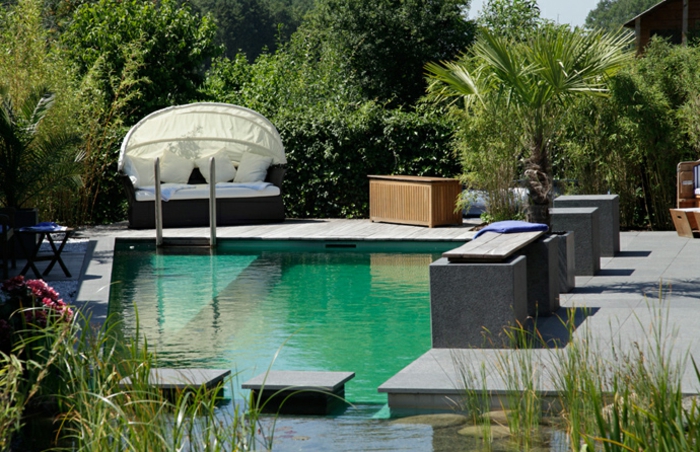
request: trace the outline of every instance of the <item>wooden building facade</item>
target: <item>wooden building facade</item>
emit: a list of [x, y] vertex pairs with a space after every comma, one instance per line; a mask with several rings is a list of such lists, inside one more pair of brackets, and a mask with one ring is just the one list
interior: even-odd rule
[[624, 26], [635, 30], [637, 52], [642, 53], [652, 36], [660, 36], [670, 39], [671, 43], [686, 44], [689, 32], [697, 32], [700, 27], [700, 0], [666, 0], [659, 3], [627, 22]]

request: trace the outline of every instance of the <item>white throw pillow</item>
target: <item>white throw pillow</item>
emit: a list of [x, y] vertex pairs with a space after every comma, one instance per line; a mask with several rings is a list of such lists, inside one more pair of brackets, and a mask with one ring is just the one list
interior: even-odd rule
[[149, 158], [144, 158], [133, 156], [127, 156], [124, 171], [130, 178], [135, 188], [151, 186], [155, 186], [154, 160]]
[[196, 159], [195, 163], [207, 183], [211, 183], [209, 174], [210, 166], [209, 161], [211, 157], [215, 157], [215, 183], [232, 181], [236, 176], [237, 171], [235, 167], [224, 150], [222, 149], [213, 155]]
[[186, 184], [189, 180], [191, 174], [194, 167], [194, 162], [178, 155], [168, 149], [165, 149], [162, 154], [160, 161], [160, 173], [162, 182]]
[[238, 183], [249, 182], [261, 182], [265, 180], [268, 168], [272, 162], [272, 158], [254, 154], [248, 152], [243, 154], [234, 179], [234, 182]]

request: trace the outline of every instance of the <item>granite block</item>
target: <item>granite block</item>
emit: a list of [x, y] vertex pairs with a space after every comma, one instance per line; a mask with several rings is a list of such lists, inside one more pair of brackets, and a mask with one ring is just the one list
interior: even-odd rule
[[575, 233], [572, 231], [566, 231], [563, 233], [559, 234], [559, 269], [560, 277], [559, 282], [560, 284], [559, 293], [568, 293], [576, 287], [575, 275]]
[[345, 391], [345, 383], [355, 377], [355, 372], [294, 371], [271, 371], [259, 375], [243, 383], [241, 388], [253, 390], [253, 398], [263, 413], [322, 415], [341, 412], [347, 406], [344, 399]]
[[574, 248], [575, 260], [575, 271], [577, 276], [592, 276], [596, 274], [600, 271], [600, 250], [599, 227], [600, 226], [598, 208], [554, 208], [550, 210], [552, 229], [556, 231], [574, 231], [575, 237], [575, 244]]
[[449, 263], [446, 258], [441, 258], [430, 265], [431, 315], [432, 343], [434, 348], [468, 348], [472, 347], [497, 348], [508, 346], [508, 342], [503, 330], [524, 322], [527, 316], [527, 259], [523, 256], [517, 256], [501, 263]]
[[527, 258], [527, 291], [528, 317], [549, 316], [559, 308], [559, 235], [546, 235], [522, 249], [519, 253]]
[[555, 199], [553, 204], [554, 208], [569, 208], [596, 207], [599, 211], [599, 227], [600, 255], [604, 257], [610, 257], [614, 256], [620, 252], [620, 226], [619, 203], [619, 195], [572, 195], [560, 196]]

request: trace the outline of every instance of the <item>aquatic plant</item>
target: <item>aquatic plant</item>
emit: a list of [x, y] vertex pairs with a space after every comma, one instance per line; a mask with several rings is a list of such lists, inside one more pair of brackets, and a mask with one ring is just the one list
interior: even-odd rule
[[[619, 338], [614, 341], [596, 341], [588, 328], [574, 334], [574, 309], [570, 310], [565, 322], [569, 331], [569, 343], [563, 348], [554, 347], [545, 349], [494, 350], [495, 360], [479, 373], [467, 359], [455, 360], [465, 386], [464, 407], [474, 414], [480, 414], [489, 403], [500, 403], [507, 412], [512, 438], [525, 450], [537, 446], [540, 422], [544, 413], [553, 412], [559, 420], [556, 425], [566, 431], [571, 451], [600, 450], [607, 452], [653, 450], [676, 451], [700, 451], [700, 398], [683, 393], [683, 381], [688, 365], [692, 363], [695, 377], [700, 384], [700, 371], [690, 353], [673, 350], [678, 331], [669, 324], [668, 305], [660, 294], [658, 304], [648, 302], [651, 323], [647, 326], [638, 316], [639, 338], [633, 343], [625, 343]], [[507, 389], [502, 397], [487, 392], [486, 374], [492, 379], [499, 377]], [[541, 383], [547, 377], [552, 383], [551, 393], [556, 395], [554, 402], [545, 403], [549, 392], [543, 389]], [[530, 331], [517, 329], [508, 333], [522, 339], [537, 337]], [[536, 346], [547, 347], [544, 341], [536, 341]], [[484, 442], [490, 441], [485, 425]], [[516, 342], [533, 345], [532, 340]]]
[[[16, 280], [6, 284], [11, 293], [32, 291], [32, 297], [49, 294], [55, 304], [48, 308], [20, 307], [14, 314], [21, 319], [47, 308], [46, 326], [35, 330], [32, 336], [13, 341], [11, 353], [0, 353], [0, 450], [10, 444], [23, 450], [61, 449], [90, 451], [129, 450], [170, 451], [174, 450], [203, 451], [242, 451], [271, 448], [272, 438], [259, 422], [259, 411], [244, 403], [236, 405], [230, 410], [221, 406], [221, 395], [224, 385], [232, 385], [230, 379], [213, 389], [197, 388], [172, 394], [162, 392], [149, 382], [150, 371], [156, 361], [147, 344], [134, 338], [115, 340], [117, 322], [109, 321], [100, 328], [90, 328], [90, 319], [79, 313], [74, 315], [66, 306], [55, 309], [58, 294], [44, 284]], [[129, 386], [123, 385], [126, 377], [130, 380]]]

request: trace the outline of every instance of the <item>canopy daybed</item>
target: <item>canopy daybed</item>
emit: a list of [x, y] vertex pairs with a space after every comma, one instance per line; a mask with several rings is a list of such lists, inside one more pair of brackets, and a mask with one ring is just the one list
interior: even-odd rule
[[163, 195], [162, 214], [164, 227], [209, 226], [209, 157], [215, 157], [216, 198], [217, 225], [253, 224], [280, 221], [284, 220], [284, 208], [281, 191], [286, 161], [284, 149], [278, 132], [272, 123], [258, 113], [240, 106], [218, 103], [195, 103], [166, 108], [150, 114], [133, 126], [125, 137], [121, 147], [118, 165], [128, 197], [128, 219], [130, 228], [155, 228], [155, 181], [154, 160], [160, 158], [161, 191]]

